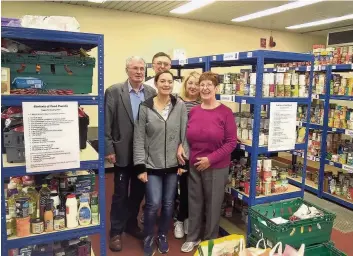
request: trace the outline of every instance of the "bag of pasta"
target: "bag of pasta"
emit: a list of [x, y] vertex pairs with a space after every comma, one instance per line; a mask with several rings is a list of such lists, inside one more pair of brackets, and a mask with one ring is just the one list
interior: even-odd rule
[[243, 240], [244, 242], [244, 237], [245, 236], [233, 234], [235, 235], [231, 235], [216, 239], [201, 242], [199, 246], [198, 245], [198, 249], [195, 253], [194, 256], [232, 256], [237, 255], [237, 254], [240, 250], [240, 241]]

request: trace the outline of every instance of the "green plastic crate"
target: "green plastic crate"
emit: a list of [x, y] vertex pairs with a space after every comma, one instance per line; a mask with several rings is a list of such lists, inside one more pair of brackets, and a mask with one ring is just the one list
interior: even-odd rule
[[[45, 84], [45, 89], [71, 89], [76, 94], [87, 94], [92, 92], [92, 87], [93, 69], [95, 66], [95, 58], [87, 57], [68, 56], [38, 55], [11, 53], [2, 53], [1, 56], [2, 62], [2, 66], [10, 68], [10, 74], [12, 82], [17, 77], [33, 77], [41, 79]], [[37, 72], [36, 68], [37, 64], [40, 65], [40, 72]]]
[[[266, 238], [268, 244], [271, 247], [278, 242], [282, 242], [284, 244], [288, 244], [294, 247], [299, 248], [303, 243], [307, 246], [324, 243], [330, 240], [335, 214], [329, 212], [300, 198], [266, 204], [254, 206], [249, 209], [249, 215], [251, 219], [251, 232], [257, 239]], [[294, 214], [303, 203], [310, 207], [312, 206], [323, 212], [323, 216], [313, 218], [305, 220], [301, 220], [279, 225], [269, 220], [276, 217], [281, 217], [287, 219]]]
[[[328, 242], [322, 244], [310, 246], [306, 247], [304, 255], [307, 256], [347, 256], [347, 255], [336, 248], [332, 242]], [[249, 245], [252, 247], [255, 247], [258, 241], [252, 234], [248, 238]], [[260, 243], [260, 247], [263, 248], [263, 243]]]

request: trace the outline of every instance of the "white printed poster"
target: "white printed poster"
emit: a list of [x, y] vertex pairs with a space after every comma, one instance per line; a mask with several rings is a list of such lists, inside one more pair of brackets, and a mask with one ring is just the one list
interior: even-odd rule
[[78, 102], [22, 102], [23, 114], [25, 146], [26, 170], [28, 173], [67, 169], [80, 167], [79, 125], [78, 118]]
[[297, 106], [297, 102], [270, 102], [270, 121], [269, 130], [268, 151], [275, 151], [292, 150], [295, 148], [296, 140], [296, 124]]

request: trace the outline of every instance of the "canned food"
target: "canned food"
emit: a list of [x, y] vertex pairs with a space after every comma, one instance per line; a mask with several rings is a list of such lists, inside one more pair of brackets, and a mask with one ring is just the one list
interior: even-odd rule
[[17, 198], [16, 201], [16, 218], [25, 218], [29, 216], [29, 199], [24, 197], [22, 198]]
[[34, 234], [40, 234], [44, 232], [44, 222], [39, 218], [32, 220], [31, 223], [31, 232]]
[[290, 85], [285, 85], [284, 88], [284, 97], [291, 97], [291, 85], [289, 84]]
[[278, 84], [276, 87], [276, 97], [284, 97], [284, 85], [282, 84]]
[[54, 230], [61, 230], [65, 228], [65, 218], [62, 216], [55, 216], [54, 219]]
[[263, 182], [263, 194], [266, 195], [270, 195], [271, 193], [271, 184], [273, 183], [269, 182]]

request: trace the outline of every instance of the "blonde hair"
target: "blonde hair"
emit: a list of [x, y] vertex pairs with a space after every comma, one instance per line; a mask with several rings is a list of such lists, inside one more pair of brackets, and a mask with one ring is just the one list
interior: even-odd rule
[[[197, 78], [198, 80], [201, 75], [201, 74], [195, 71], [191, 72], [188, 76], [184, 77], [182, 84], [182, 86], [179, 96], [184, 100], [186, 99], [187, 95], [186, 87], [188, 80], [192, 77], [196, 78], [196, 80]], [[199, 101], [201, 100], [200, 96], [196, 99]]]

